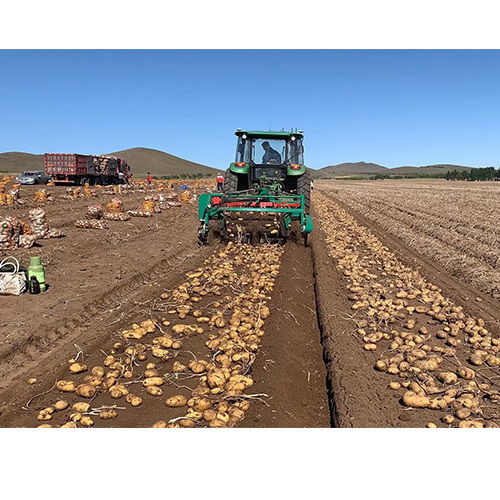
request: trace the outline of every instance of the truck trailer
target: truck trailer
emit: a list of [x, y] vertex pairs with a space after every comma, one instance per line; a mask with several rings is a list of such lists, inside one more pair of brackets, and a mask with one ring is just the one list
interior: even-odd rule
[[[90, 185], [100, 185], [119, 184], [123, 182], [122, 179], [127, 178], [130, 168], [125, 159], [112, 156], [100, 155], [93, 155], [50, 153], [45, 153], [45, 173], [50, 176], [55, 184], [83, 185], [87, 183]], [[124, 174], [122, 177], [120, 173]]]

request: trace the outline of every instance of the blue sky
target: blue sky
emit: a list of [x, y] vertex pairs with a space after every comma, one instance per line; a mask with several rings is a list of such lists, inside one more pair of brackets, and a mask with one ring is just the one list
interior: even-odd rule
[[136, 147], [154, 148], [196, 162], [223, 169], [234, 159], [235, 129], [304, 129], [306, 165], [314, 168], [350, 161], [374, 162], [388, 167], [448, 163], [476, 166], [500, 165], [500, 50], [347, 50], [329, 49], [281, 50], [262, 49], [254, 50], [5, 50], [0, 50], [0, 152], [18, 151], [37, 154], [48, 152], [72, 152], [99, 154]]

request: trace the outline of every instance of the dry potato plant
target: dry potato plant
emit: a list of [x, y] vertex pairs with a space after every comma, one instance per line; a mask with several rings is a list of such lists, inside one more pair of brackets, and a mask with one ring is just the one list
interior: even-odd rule
[[495, 298], [500, 298], [500, 187], [500, 183], [428, 182], [400, 182], [396, 181], [380, 182], [342, 182], [320, 182], [317, 187], [326, 194], [340, 201], [391, 234], [401, 239], [406, 245], [442, 265], [447, 271]]
[[355, 219], [330, 198], [320, 193], [315, 193], [315, 208], [318, 224], [324, 232], [330, 256], [345, 278], [353, 323], [352, 333], [357, 335], [376, 371], [387, 375], [388, 391], [399, 391], [401, 404], [408, 408], [427, 412], [428, 427], [446, 426], [459, 427], [497, 427], [500, 416], [498, 409], [500, 398], [500, 339], [494, 325], [486, 324], [484, 319], [472, 316], [446, 296], [440, 288], [429, 282], [417, 271], [404, 265], [365, 227], [357, 223]]

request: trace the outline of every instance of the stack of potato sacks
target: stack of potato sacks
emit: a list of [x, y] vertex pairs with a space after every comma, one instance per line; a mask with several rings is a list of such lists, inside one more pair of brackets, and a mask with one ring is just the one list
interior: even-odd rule
[[115, 197], [110, 201], [112, 202], [106, 204], [106, 212], [103, 216], [106, 220], [121, 221], [125, 221], [130, 219], [130, 215], [123, 213], [123, 203], [120, 199]]
[[19, 199], [20, 195], [20, 184], [13, 184], [10, 190], [7, 193], [7, 185], [9, 181], [8, 180], [0, 183], [0, 205], [13, 206], [17, 204], [21, 204], [23, 202]]
[[142, 209], [136, 210], [128, 210], [127, 212], [130, 216], [139, 217], [149, 217], [153, 216], [156, 211], [162, 211], [160, 210], [156, 210], [155, 206], [155, 202], [151, 196], [146, 196], [144, 201], [142, 205]]
[[30, 225], [14, 216], [8, 216], [0, 217], [0, 249], [11, 250], [19, 247], [24, 248], [31, 248], [37, 239], [44, 239], [65, 236], [60, 230], [51, 228], [47, 225], [45, 212], [40, 207], [29, 211], [29, 216], [31, 223]]
[[64, 236], [62, 230], [50, 228], [46, 220], [46, 215], [44, 210], [40, 208], [36, 208], [29, 211], [29, 218], [31, 222], [31, 228], [33, 232], [37, 237], [41, 239], [54, 238], [58, 238]]
[[108, 227], [106, 221], [102, 220], [104, 213], [101, 205], [90, 205], [87, 209], [85, 214], [85, 218], [75, 221], [75, 227], [83, 229], [107, 229]]
[[0, 250], [11, 250], [19, 247], [26, 248], [30, 248], [38, 238], [38, 236], [34, 234], [27, 224], [13, 216], [4, 216], [0, 218]]
[[49, 201], [52, 201], [52, 198], [50, 194], [44, 189], [40, 189], [35, 192], [34, 197], [34, 201], [37, 202], [41, 203], [45, 203]]

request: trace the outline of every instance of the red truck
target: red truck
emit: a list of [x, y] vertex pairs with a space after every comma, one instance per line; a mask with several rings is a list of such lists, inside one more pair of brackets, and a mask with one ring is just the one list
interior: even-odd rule
[[55, 184], [70, 184], [83, 185], [87, 183], [90, 185], [98, 185], [119, 184], [124, 183], [129, 176], [130, 167], [124, 159], [112, 156], [51, 153], [45, 153], [45, 173], [50, 176]]

